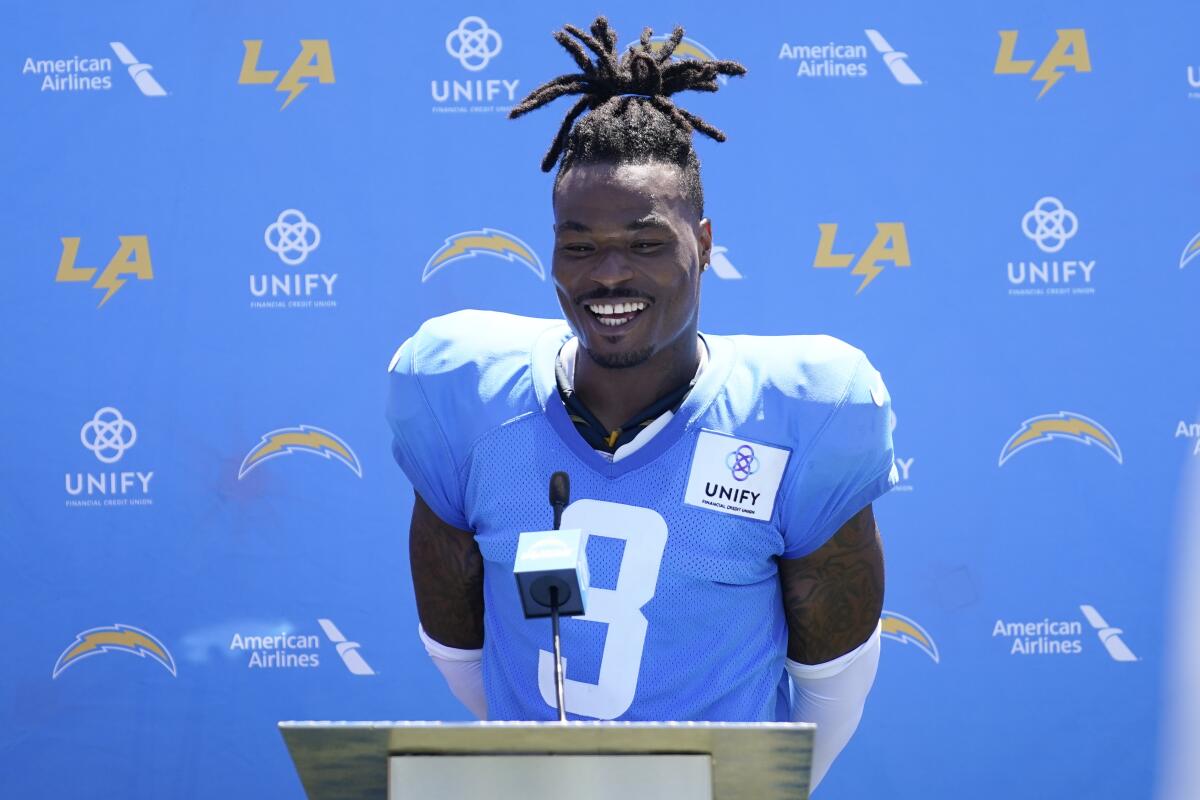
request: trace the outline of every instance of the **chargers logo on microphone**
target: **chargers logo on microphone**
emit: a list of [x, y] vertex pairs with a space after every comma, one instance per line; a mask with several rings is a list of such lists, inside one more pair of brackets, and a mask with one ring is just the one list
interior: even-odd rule
[[513, 235], [496, 229], [484, 228], [459, 233], [447, 238], [444, 245], [431, 256], [424, 268], [421, 281], [426, 282], [442, 269], [452, 263], [482, 254], [525, 265], [541, 280], [546, 280], [544, 267], [531, 247]]
[[330, 432], [314, 426], [300, 425], [296, 427], [278, 429], [265, 434], [260, 441], [246, 456], [241, 465], [238, 475], [239, 480], [260, 464], [270, 459], [298, 452], [305, 452], [339, 461], [361, 478], [362, 470], [359, 460], [346, 442]]
[[1061, 411], [1055, 414], [1040, 415], [1024, 421], [1019, 429], [1006, 443], [999, 457], [999, 466], [1003, 466], [1013, 455], [1028, 447], [1049, 442], [1055, 439], [1067, 439], [1088, 445], [1096, 444], [1119, 463], [1123, 463], [1122, 453], [1114, 437], [1098, 422], [1082, 415], [1071, 412]]
[[81, 632], [59, 657], [53, 669], [52, 678], [56, 679], [65, 669], [85, 658], [111, 652], [122, 652], [149, 658], [164, 667], [172, 676], [176, 676], [176, 666], [172, 656], [164, 644], [148, 632], [132, 626], [117, 624], [94, 628]]
[[936, 663], [940, 663], [940, 657], [938, 649], [933, 639], [925, 629], [915, 621], [899, 613], [883, 610], [881, 617], [882, 637], [906, 644], [912, 644], [927, 655]]

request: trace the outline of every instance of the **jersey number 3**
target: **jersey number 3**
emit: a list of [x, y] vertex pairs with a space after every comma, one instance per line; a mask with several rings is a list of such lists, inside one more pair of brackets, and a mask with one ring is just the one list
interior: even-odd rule
[[[598, 683], [590, 683], [565, 679], [566, 710], [574, 714], [608, 720], [617, 718], [628, 710], [635, 696], [647, 631], [647, 621], [640, 609], [654, 597], [668, 533], [666, 522], [660, 514], [650, 509], [617, 503], [586, 499], [574, 502], [564, 510], [562, 528], [581, 528], [591, 534], [622, 540], [625, 544], [615, 589], [589, 588], [587, 599], [588, 613], [578, 619], [608, 624], [608, 629], [600, 665]], [[556, 708], [553, 656], [548, 650], [539, 650], [538, 683], [543, 701]], [[564, 674], [568, 662], [564, 656]]]

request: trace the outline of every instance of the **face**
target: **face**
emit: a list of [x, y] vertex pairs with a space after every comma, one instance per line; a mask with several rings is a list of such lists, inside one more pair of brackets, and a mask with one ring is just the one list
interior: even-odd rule
[[560, 179], [554, 197], [556, 243], [553, 258], [553, 277], [564, 314], [586, 352], [601, 367], [619, 368], [639, 365], [659, 352], [695, 334], [698, 312], [701, 265], [708, 263], [711, 247], [711, 227], [708, 219], [698, 219], [683, 190], [681, 169], [670, 164], [581, 165], [570, 168]]

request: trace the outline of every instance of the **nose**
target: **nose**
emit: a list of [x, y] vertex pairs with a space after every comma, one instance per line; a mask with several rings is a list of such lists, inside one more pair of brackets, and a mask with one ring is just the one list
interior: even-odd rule
[[592, 270], [588, 273], [588, 279], [597, 284], [606, 288], [614, 288], [630, 281], [634, 277], [635, 273], [628, 263], [623, 253], [618, 248], [605, 248], [598, 259], [594, 263]]

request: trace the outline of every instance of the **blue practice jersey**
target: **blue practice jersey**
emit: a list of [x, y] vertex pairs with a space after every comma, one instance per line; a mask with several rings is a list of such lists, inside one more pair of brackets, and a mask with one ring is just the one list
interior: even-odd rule
[[398, 350], [391, 363], [388, 411], [395, 457], [421, 497], [446, 524], [473, 532], [485, 562], [483, 676], [490, 720], [535, 720], [556, 718], [549, 619], [525, 620], [512, 571], [519, 533], [552, 527], [546, 489], [552, 472], [568, 472], [573, 496], [561, 525], [586, 529], [590, 580], [587, 615], [561, 622], [568, 716], [577, 719], [764, 721], [787, 719], [785, 659], [787, 636], [776, 557], [799, 558], [821, 547], [850, 517], [895, 485], [888, 395], [879, 374], [861, 352], [834, 338], [822, 336], [767, 337], [702, 335], [710, 356], [694, 387], [672, 419], [644, 446], [614, 463], [592, 449], [577, 432], [556, 391], [555, 360], [571, 333], [565, 322], [466, 310], [430, 320]]

